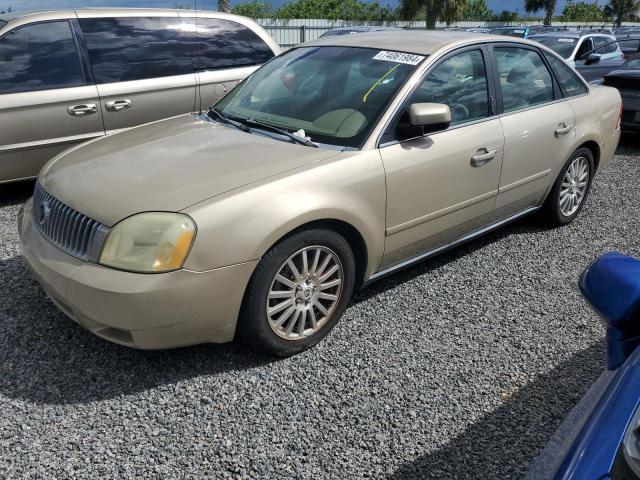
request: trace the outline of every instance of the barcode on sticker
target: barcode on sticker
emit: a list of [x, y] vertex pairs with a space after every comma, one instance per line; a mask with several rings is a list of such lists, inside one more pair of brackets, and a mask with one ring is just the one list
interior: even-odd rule
[[375, 60], [379, 60], [400, 63], [411, 65], [418, 65], [425, 58], [424, 56], [407, 53], [398, 52], [390, 51], [380, 51], [372, 58]]

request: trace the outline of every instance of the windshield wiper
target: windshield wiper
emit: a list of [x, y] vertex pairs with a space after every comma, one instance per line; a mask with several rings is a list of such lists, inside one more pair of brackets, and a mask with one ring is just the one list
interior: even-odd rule
[[231, 125], [243, 131], [248, 133], [252, 133], [251, 129], [246, 125], [230, 118], [226, 116], [217, 110], [213, 108], [209, 109], [209, 113], [213, 113], [217, 118], [223, 122]]
[[238, 120], [247, 125], [258, 127], [265, 128], [282, 135], [287, 137], [296, 142], [303, 145], [315, 148], [320, 148], [317, 144], [306, 138], [299, 136], [284, 129], [255, 119], [245, 119], [241, 120]]

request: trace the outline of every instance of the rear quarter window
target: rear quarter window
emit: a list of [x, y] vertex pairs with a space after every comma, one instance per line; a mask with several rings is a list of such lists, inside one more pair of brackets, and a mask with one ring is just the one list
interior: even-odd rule
[[242, 24], [224, 19], [198, 18], [194, 28], [189, 28], [194, 60], [196, 69], [200, 71], [257, 65], [265, 63], [276, 55], [271, 49], [254, 31]]
[[574, 71], [565, 62], [550, 54], [545, 52], [545, 55], [554, 72], [563, 93], [564, 97], [573, 97], [579, 95], [585, 94], [589, 91], [582, 81]]

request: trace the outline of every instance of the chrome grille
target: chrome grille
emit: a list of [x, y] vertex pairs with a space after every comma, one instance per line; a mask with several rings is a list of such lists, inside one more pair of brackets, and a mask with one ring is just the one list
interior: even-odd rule
[[102, 224], [76, 211], [49, 194], [38, 182], [35, 188], [33, 202], [33, 215], [36, 226], [44, 237], [51, 243], [65, 252], [75, 257], [85, 260], [89, 260], [92, 243]]

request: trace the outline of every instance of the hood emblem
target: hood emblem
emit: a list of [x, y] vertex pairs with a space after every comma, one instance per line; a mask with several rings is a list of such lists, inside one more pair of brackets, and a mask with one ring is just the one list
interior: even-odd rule
[[37, 215], [37, 220], [41, 227], [48, 223], [51, 213], [51, 206], [49, 200], [43, 200], [38, 210]]

